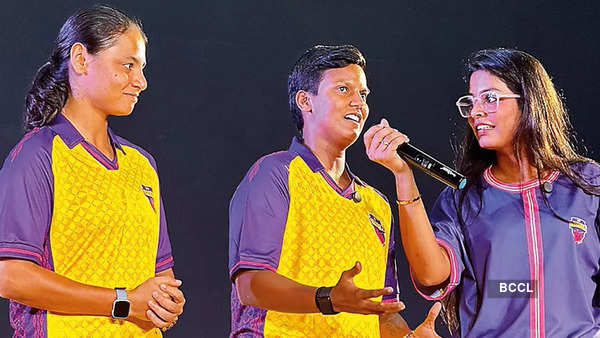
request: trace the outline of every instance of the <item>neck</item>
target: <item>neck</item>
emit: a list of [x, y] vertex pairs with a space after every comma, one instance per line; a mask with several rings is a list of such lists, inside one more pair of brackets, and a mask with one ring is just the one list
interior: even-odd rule
[[106, 144], [110, 144], [107, 129], [107, 114], [98, 111], [87, 104], [70, 96], [67, 100], [62, 112], [65, 117], [72, 123], [77, 130], [84, 138], [88, 142], [99, 148]]
[[304, 144], [312, 151], [323, 166], [325, 170], [335, 181], [339, 185], [343, 187], [349, 184], [349, 178], [344, 177], [345, 167], [345, 149], [334, 144], [323, 138], [312, 137], [309, 135], [305, 135]]
[[520, 160], [511, 152], [504, 152], [496, 151], [496, 164], [492, 166], [492, 171], [495, 177], [506, 183], [520, 183], [529, 181], [538, 178], [538, 173], [536, 168], [529, 160], [525, 151], [521, 151]]

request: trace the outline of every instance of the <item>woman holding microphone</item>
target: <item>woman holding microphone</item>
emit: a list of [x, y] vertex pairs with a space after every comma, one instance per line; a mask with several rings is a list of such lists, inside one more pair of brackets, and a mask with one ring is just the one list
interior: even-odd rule
[[426, 299], [444, 301], [446, 320], [455, 336], [542, 337], [592, 336], [598, 332], [599, 307], [594, 297], [597, 289], [595, 277], [599, 270], [600, 246], [596, 230], [599, 201], [599, 165], [576, 152], [567, 113], [548, 75], [539, 61], [525, 52], [506, 49], [489, 49], [473, 53], [467, 64], [468, 95], [463, 96], [456, 102], [459, 112], [470, 128], [461, 143], [456, 168], [467, 176], [467, 185], [461, 190], [447, 189], [442, 192], [430, 213], [426, 212], [410, 168], [396, 153], [397, 146], [408, 141], [406, 136], [389, 126], [386, 120], [365, 132], [364, 141], [369, 158], [392, 171], [396, 182], [401, 237], [416, 288]]

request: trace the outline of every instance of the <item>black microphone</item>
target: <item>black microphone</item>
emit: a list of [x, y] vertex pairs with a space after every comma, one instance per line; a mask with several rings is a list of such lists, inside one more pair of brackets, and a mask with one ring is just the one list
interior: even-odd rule
[[399, 155], [410, 164], [451, 187], [455, 189], [462, 189], [466, 184], [466, 177], [450, 167], [445, 165], [417, 148], [408, 143], [404, 143], [397, 148]]

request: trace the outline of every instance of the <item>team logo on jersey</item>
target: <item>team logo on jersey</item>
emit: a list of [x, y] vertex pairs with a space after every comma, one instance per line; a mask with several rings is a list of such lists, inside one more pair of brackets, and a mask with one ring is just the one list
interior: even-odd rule
[[154, 212], [156, 212], [154, 204], [153, 193], [153, 191], [152, 187], [148, 186], [142, 185], [141, 186], [142, 191], [147, 198]]
[[584, 239], [587, 232], [587, 226], [586, 221], [582, 219], [577, 217], [571, 217], [569, 221], [569, 227], [573, 236], [574, 242], [577, 244], [581, 244]]
[[374, 215], [370, 214], [369, 215], [369, 220], [376, 234], [382, 245], [383, 246], [385, 246], [385, 230], [381, 223]]

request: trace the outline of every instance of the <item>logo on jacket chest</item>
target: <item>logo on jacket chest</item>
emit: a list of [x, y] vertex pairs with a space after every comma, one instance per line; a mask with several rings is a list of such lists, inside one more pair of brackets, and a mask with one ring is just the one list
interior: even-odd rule
[[369, 213], [369, 220], [373, 229], [375, 232], [383, 247], [384, 245], [385, 247], [385, 229], [380, 221], [373, 215]]
[[571, 231], [573, 238], [574, 242], [577, 244], [581, 244], [584, 239], [587, 232], [587, 226], [586, 221], [582, 219], [577, 217], [571, 217], [569, 221], [569, 227]]
[[141, 185], [141, 189], [144, 194], [147, 198], [154, 212], [156, 213], [155, 205], [154, 204], [153, 191], [152, 187], [143, 185]]

